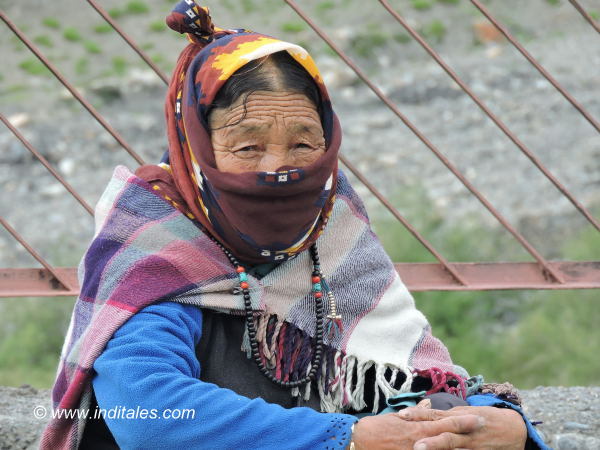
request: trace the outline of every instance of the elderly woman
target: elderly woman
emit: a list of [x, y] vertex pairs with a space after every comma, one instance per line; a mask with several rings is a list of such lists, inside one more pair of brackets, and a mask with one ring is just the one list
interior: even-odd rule
[[180, 2], [166, 22], [173, 28], [188, 35], [191, 43], [180, 55], [166, 100], [169, 151], [158, 166], [143, 166], [134, 174], [119, 166], [96, 209], [97, 233], [80, 265], [81, 290], [64, 346], [53, 395], [56, 411], [42, 438], [42, 448], [289, 448], [416, 449], [545, 447], [522, 413], [515, 393], [458, 375], [445, 347], [430, 334], [430, 329], [370, 228], [364, 206], [336, 165], [342, 132], [321, 77], [312, 59], [301, 47], [245, 30], [224, 30], [213, 27], [207, 10], [188, 0]]

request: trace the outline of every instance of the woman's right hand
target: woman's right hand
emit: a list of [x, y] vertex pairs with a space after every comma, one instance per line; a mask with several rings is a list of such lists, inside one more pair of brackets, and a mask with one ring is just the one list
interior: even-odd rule
[[356, 450], [393, 450], [412, 450], [415, 443], [426, 437], [438, 436], [443, 433], [464, 434], [476, 431], [484, 425], [484, 420], [477, 415], [471, 414], [449, 417], [435, 421], [426, 421], [412, 422], [404, 420], [396, 413], [364, 417], [355, 424], [352, 439]]

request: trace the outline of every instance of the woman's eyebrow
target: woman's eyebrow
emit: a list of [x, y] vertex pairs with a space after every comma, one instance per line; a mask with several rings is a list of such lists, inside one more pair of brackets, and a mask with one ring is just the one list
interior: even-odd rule
[[250, 133], [263, 131], [270, 126], [266, 123], [262, 124], [257, 124], [241, 123], [239, 124], [235, 124], [229, 127], [231, 133], [241, 133], [239, 132]]
[[307, 132], [313, 134], [321, 134], [321, 130], [315, 125], [302, 123], [296, 123], [289, 127], [290, 132], [298, 132], [302, 133]]

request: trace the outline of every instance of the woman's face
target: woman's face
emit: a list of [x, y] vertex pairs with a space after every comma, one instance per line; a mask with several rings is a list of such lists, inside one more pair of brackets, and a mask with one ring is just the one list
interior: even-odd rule
[[311, 164], [324, 154], [326, 149], [324, 136], [318, 112], [314, 104], [303, 94], [283, 92], [257, 91], [249, 95], [244, 105], [244, 96], [240, 97], [230, 108], [214, 109], [210, 116], [211, 138], [217, 167], [221, 172], [239, 173], [253, 171], [276, 171], [284, 166], [303, 167]]

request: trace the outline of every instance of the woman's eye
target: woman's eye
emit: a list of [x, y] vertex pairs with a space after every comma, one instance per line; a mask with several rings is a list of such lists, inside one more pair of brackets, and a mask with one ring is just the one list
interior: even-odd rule
[[243, 159], [250, 159], [254, 158], [257, 154], [257, 150], [258, 150], [257, 146], [256, 146], [250, 145], [252, 146], [246, 146], [235, 149], [234, 149], [232, 153], [237, 157]]
[[311, 149], [314, 148], [310, 145], [306, 143], [297, 143], [294, 147], [298, 149]]
[[245, 146], [234, 150], [234, 153], [242, 152], [242, 153], [256, 150], [256, 146]]

